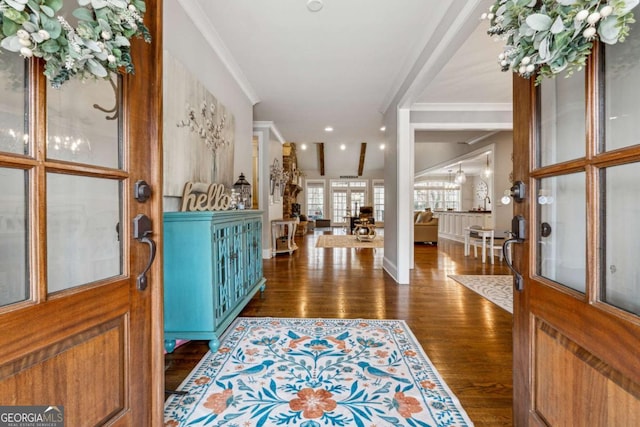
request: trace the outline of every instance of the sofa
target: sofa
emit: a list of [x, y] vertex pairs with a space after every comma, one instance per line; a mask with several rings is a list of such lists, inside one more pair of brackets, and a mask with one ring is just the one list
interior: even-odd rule
[[438, 237], [438, 219], [433, 217], [433, 213], [429, 210], [421, 211], [414, 212], [414, 243], [421, 242], [429, 242], [437, 245]]

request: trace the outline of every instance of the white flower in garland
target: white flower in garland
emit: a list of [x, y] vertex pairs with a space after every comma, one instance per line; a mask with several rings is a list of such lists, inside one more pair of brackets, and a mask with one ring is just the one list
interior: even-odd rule
[[497, 0], [490, 8], [489, 12], [482, 15], [480, 19], [489, 19], [491, 24], [487, 34], [501, 36], [506, 40], [506, 44], [498, 59], [502, 71], [512, 70], [527, 79], [537, 72], [536, 85], [545, 77], [553, 77], [562, 72], [566, 72], [568, 76], [585, 66], [587, 58], [591, 54], [593, 41], [597, 38], [608, 45], [623, 42], [629, 31], [629, 24], [635, 22], [631, 10], [639, 4], [640, 0]]
[[149, 43], [150, 35], [144, 24], [142, 16], [146, 9], [145, 2], [141, 0], [77, 0], [78, 7], [71, 13], [77, 21], [77, 27], [72, 27], [64, 16], [56, 14], [63, 8], [63, 0], [0, 0], [0, 47], [10, 52], [18, 52], [25, 57], [37, 56], [44, 59], [46, 76], [54, 87], [58, 87], [72, 76], [83, 78], [104, 78], [121, 68], [130, 73], [134, 72], [130, 51], [130, 39], [135, 36], [141, 37]]

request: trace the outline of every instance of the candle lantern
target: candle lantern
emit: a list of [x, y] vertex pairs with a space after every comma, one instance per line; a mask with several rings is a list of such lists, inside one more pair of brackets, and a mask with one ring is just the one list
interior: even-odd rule
[[233, 186], [233, 188], [238, 198], [237, 208], [240, 209], [251, 208], [252, 204], [252, 197], [251, 186], [249, 182], [245, 178], [244, 174], [242, 172], [238, 179]]

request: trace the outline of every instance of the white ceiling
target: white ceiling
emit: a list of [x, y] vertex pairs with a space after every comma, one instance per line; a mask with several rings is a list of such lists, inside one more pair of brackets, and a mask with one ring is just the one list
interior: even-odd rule
[[[396, 96], [425, 49], [446, 32], [457, 32], [442, 25], [455, 7], [463, 9], [473, 2], [458, 0], [324, 0], [323, 10], [313, 13], [306, 9], [306, 0], [182, 0], [180, 4], [196, 3], [212, 24], [212, 30], [229, 52], [227, 62], [236, 67], [246, 90], [255, 101], [254, 121], [272, 121], [285, 140], [308, 146], [307, 150], [298, 150], [299, 167], [305, 172], [318, 168], [317, 151], [314, 142], [325, 142], [325, 169], [328, 176], [357, 174], [361, 142], [368, 142], [365, 173], [383, 169], [384, 155], [378, 146], [385, 141], [384, 132], [380, 131], [383, 115], [392, 98]], [[511, 103], [511, 76], [499, 72], [496, 57], [501, 47], [485, 34], [486, 23], [473, 18], [464, 25], [471, 26], [469, 39], [456, 51], [438, 53], [446, 56], [444, 67], [431, 66], [431, 75], [414, 84], [414, 101], [420, 103]], [[480, 0], [483, 9], [492, 3], [488, 0]], [[324, 131], [325, 126], [333, 126], [334, 132]], [[344, 152], [338, 148], [341, 143], [348, 147]], [[452, 140], [467, 140], [463, 135]], [[428, 131], [422, 135], [429, 140]], [[441, 135], [432, 131], [436, 139]]]

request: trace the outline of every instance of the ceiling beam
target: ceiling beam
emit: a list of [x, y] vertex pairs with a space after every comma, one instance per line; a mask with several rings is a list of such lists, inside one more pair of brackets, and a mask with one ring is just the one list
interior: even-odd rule
[[325, 176], [324, 157], [324, 143], [316, 143], [318, 152], [318, 163], [319, 161], [318, 167], [321, 176]]
[[365, 159], [367, 143], [362, 141], [361, 145], [360, 156], [358, 170], [358, 176], [362, 176], [363, 174]]

